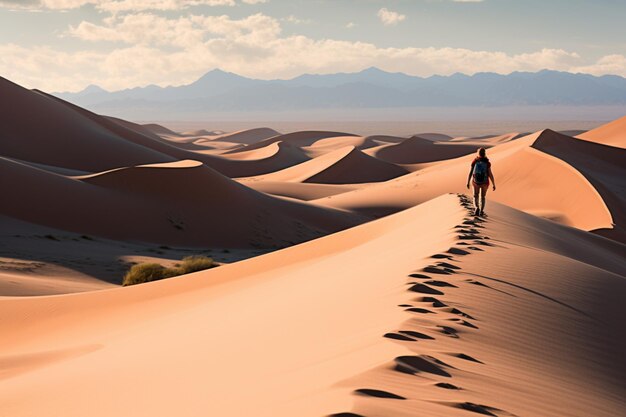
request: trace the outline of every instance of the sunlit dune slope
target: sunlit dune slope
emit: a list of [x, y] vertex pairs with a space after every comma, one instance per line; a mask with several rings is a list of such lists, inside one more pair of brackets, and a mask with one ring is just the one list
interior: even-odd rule
[[479, 146], [445, 142], [437, 143], [417, 137], [411, 137], [397, 144], [383, 145], [375, 148], [371, 148], [365, 151], [368, 154], [382, 160], [398, 164], [415, 164], [449, 159], [475, 152]]
[[383, 181], [400, 176], [407, 173], [406, 169], [390, 163], [382, 161], [365, 154], [353, 146], [347, 146], [292, 167], [256, 178], [263, 181], [283, 181], [334, 184], [353, 184]]
[[50, 297], [0, 298], [0, 331], [12, 337], [0, 339], [3, 369], [0, 396], [3, 411], [12, 417], [44, 415], [59, 409], [65, 417], [132, 415], [171, 416], [319, 416], [351, 412], [353, 416], [475, 415], [552, 417], [556, 415], [614, 417], [623, 411], [624, 336], [620, 332], [626, 290], [623, 245], [494, 204], [486, 221], [468, 216], [467, 201], [448, 194], [409, 210], [339, 233], [253, 259], [183, 277], [126, 288]]
[[[545, 130], [495, 147], [488, 151], [498, 187], [497, 191], [489, 191], [488, 200], [501, 202], [525, 211], [586, 230], [615, 229], [618, 234], [623, 226], [623, 183], [620, 179], [626, 177], [626, 167], [619, 163], [624, 160], [623, 150], [584, 142], [549, 130]], [[409, 174], [391, 181], [323, 199], [317, 201], [325, 205], [379, 215], [404, 209], [437, 196], [443, 190], [461, 192], [467, 191], [465, 185], [473, 155], [435, 164], [416, 173]]]
[[577, 137], [584, 140], [601, 144], [617, 147], [622, 149], [626, 148], [626, 116], [621, 118], [579, 135]]
[[272, 143], [280, 141], [301, 147], [313, 145], [313, 144], [322, 139], [338, 137], [358, 136], [352, 134], [339, 132], [323, 131], [300, 131], [286, 134], [278, 135], [257, 142], [244, 147], [227, 152], [232, 153], [248, 151], [265, 147]]

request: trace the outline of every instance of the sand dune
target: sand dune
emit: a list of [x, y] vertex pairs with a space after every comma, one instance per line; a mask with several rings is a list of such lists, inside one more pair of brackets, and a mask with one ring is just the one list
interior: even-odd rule
[[197, 129], [195, 130], [187, 131], [180, 133], [181, 136], [194, 137], [215, 136], [217, 136], [223, 134], [223, 132], [209, 131], [205, 129]]
[[626, 148], [626, 116], [576, 136], [579, 138], [584, 140], [621, 148]]
[[252, 144], [272, 137], [279, 136], [281, 133], [269, 128], [256, 128], [254, 129], [249, 129], [230, 133], [226, 133], [214, 136], [211, 140], [237, 143], [242, 144]]
[[296, 132], [274, 136], [258, 142], [254, 143], [242, 148], [231, 151], [229, 153], [243, 152], [262, 148], [272, 143], [280, 141], [302, 147], [305, 146], [309, 146], [322, 139], [337, 137], [358, 136], [352, 134], [339, 132], [317, 131], [302, 131], [300, 132]]
[[219, 245], [226, 247], [282, 246], [354, 225], [358, 221], [348, 214], [313, 206], [285, 201], [267, 196], [245, 187], [225, 177], [196, 161], [188, 161], [123, 168], [92, 175], [71, 178], [44, 171], [6, 159], [0, 159], [1, 185], [12, 198], [2, 205], [1, 213], [26, 221], [65, 230], [122, 240], [152, 242], [186, 246]]
[[514, 132], [501, 135], [492, 135], [477, 137], [456, 137], [447, 141], [450, 143], [458, 143], [473, 144], [486, 147], [508, 142], [519, 138], [528, 135]]
[[246, 177], [267, 174], [294, 166], [310, 159], [300, 148], [292, 145], [292, 144], [279, 141], [269, 144], [265, 147], [232, 154], [227, 152], [218, 161], [215, 157], [211, 161], [213, 165], [220, 167], [220, 172], [228, 172], [230, 177]]
[[567, 136], [556, 134], [543, 134], [532, 144], [534, 148], [560, 159], [576, 169], [589, 181], [606, 205], [611, 215], [613, 226], [604, 228], [598, 232], [606, 236], [626, 243], [626, 185], [623, 180], [626, 176], [626, 150], [585, 141], [575, 140]]
[[154, 123], [150, 123], [146, 124], [142, 124], [143, 128], [148, 130], [153, 133], [159, 135], [177, 135], [177, 133], [161, 125]]
[[448, 142], [438, 143], [418, 137], [412, 137], [404, 140], [400, 143], [388, 145], [382, 145], [378, 147], [368, 149], [366, 153], [379, 159], [393, 163], [400, 164], [415, 164], [449, 159], [475, 152], [480, 146], [460, 144]]
[[405, 169], [383, 161], [378, 160], [365, 154], [353, 146], [347, 146], [292, 167], [256, 178], [262, 181], [282, 181], [333, 184], [353, 184], [383, 181], [408, 173]]
[[311, 145], [303, 148], [311, 156], [316, 157], [336, 150], [348, 146], [353, 146], [357, 149], [364, 150], [377, 147], [385, 144], [398, 143], [404, 140], [406, 138], [402, 138], [390, 136], [344, 136], [332, 137], [324, 139], [320, 139]]
[[[136, 124], [117, 119], [100, 116], [48, 95], [24, 89], [4, 79], [0, 79], [0, 92], [3, 97], [0, 119], [5, 140], [0, 141], [0, 155], [17, 159], [64, 168], [93, 172], [128, 166], [164, 162], [171, 162], [184, 159], [196, 159], [230, 177], [258, 175], [269, 172], [266, 167], [256, 161], [250, 162], [233, 161], [215, 156], [195, 152], [181, 148], [160, 138], [148, 130]], [[300, 161], [278, 166], [272, 165], [272, 170], [284, 168]]]
[[414, 137], [418, 137], [436, 142], [442, 142], [447, 141], [453, 139], [451, 136], [439, 133], [419, 133], [414, 135]]
[[101, 170], [137, 164], [173, 161], [173, 157], [125, 140], [104, 126], [60, 103], [55, 99], [41, 93], [25, 89], [5, 79], [0, 78], [0, 116], [1, 133], [4, 139], [0, 141], [0, 155], [27, 161], [60, 167], [88, 171]]
[[[547, 129], [522, 137], [515, 133], [477, 138], [427, 134], [406, 138], [317, 131], [281, 134], [267, 127], [230, 133], [201, 131], [178, 134], [159, 125], [143, 125], [95, 114], [41, 92], [27, 90], [0, 78], [0, 187], [4, 192], [0, 212], [0, 333], [9, 337], [0, 338], [0, 415], [5, 416], [294, 416], [363, 417], [454, 416], [613, 417], [623, 414], [626, 338], [624, 331], [626, 212], [624, 118], [573, 138]], [[221, 267], [142, 285], [119, 288], [120, 278], [133, 262], [157, 262], [171, 266], [188, 254], [216, 255]], [[488, 193], [487, 216], [474, 217], [465, 184], [476, 147], [487, 147], [499, 189]]]
[[0, 331], [13, 337], [1, 339], [3, 377], [0, 399], [5, 413], [12, 416], [45, 415], [51, 410], [62, 410], [65, 417], [137, 414], [156, 416], [186, 415], [255, 416], [316, 416], [350, 412], [359, 416], [455, 415], [616, 416], [623, 410], [624, 337], [619, 332], [626, 289], [621, 245], [495, 204], [486, 223], [473, 221], [456, 196], [448, 195], [398, 214], [318, 240], [250, 260], [185, 277], [127, 288], [62, 296], [0, 299]]
[[360, 187], [355, 184], [346, 185], [330, 184], [320, 184], [283, 181], [272, 181], [260, 180], [256, 178], [244, 179], [240, 180], [241, 183], [253, 189], [269, 194], [297, 199], [299, 200], [308, 201], [322, 198], [355, 190]]
[[[278, 141], [270, 144], [265, 147], [256, 149], [239, 152], [227, 155], [224, 157], [230, 160], [247, 161], [255, 161], [266, 160], [270, 158], [283, 158], [288, 160], [288, 164], [293, 165], [303, 162], [310, 159], [300, 148], [289, 143]], [[272, 170], [282, 169], [285, 166], [273, 165]]]
[[[604, 201], [593, 184], [601, 187], [604, 183], [602, 177], [607, 174], [610, 190], [606, 194], [615, 195], [621, 188], [618, 178], [624, 178], [624, 168], [609, 162], [600, 164], [596, 169], [586, 169], [582, 162], [580, 168], [586, 175], [582, 175], [577, 163], [591, 150], [582, 147], [585, 143], [549, 130], [545, 130], [495, 147], [488, 152], [499, 189], [495, 192], [490, 191], [488, 198], [559, 222], [586, 230], [612, 229], [616, 219], [622, 221], [623, 202]], [[368, 188], [329, 197], [318, 202], [324, 205], [366, 213], [378, 216], [404, 209], [438, 196], [442, 190], [465, 192], [465, 185], [473, 154], [460, 158], [439, 163], [415, 173], [398, 178], [387, 184], [375, 184]], [[596, 145], [593, 152], [600, 152], [593, 158], [604, 158], [608, 161], [614, 161], [615, 157], [609, 155], [611, 149]], [[559, 143], [558, 157], [553, 156], [557, 151], [546, 152], [548, 148], [546, 144], [553, 141]], [[611, 182], [610, 177], [615, 177], [615, 181]], [[624, 226], [617, 224], [620, 230]], [[569, 165], [570, 160], [575, 166]]]

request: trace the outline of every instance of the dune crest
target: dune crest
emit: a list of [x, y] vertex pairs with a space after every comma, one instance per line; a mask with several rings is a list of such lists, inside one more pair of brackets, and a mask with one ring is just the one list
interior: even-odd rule
[[233, 153], [247, 151], [262, 148], [272, 143], [280, 141], [299, 146], [310, 146], [322, 139], [337, 137], [358, 136], [352, 134], [339, 132], [323, 131], [302, 131], [298, 132], [294, 132], [286, 134], [278, 135], [265, 139], [242, 148], [233, 150], [226, 153]]
[[377, 159], [367, 155], [353, 146], [347, 146], [335, 151], [324, 154], [301, 164], [257, 178], [264, 181], [285, 181], [330, 184], [354, 184], [383, 181], [400, 176], [409, 172], [403, 168]]
[[[607, 147], [591, 144], [548, 130], [544, 130], [491, 148], [487, 153], [492, 162], [498, 188], [497, 192], [489, 191], [488, 198], [531, 213], [549, 213], [549, 217], [562, 223], [582, 229], [610, 235], [617, 240], [623, 240], [623, 199], [619, 197], [622, 185], [609, 178], [624, 178], [625, 168], [617, 162], [623, 157]], [[465, 184], [474, 154], [434, 164], [415, 173], [394, 179], [388, 184], [375, 184], [370, 187], [314, 201], [324, 205], [379, 216], [402, 210], [435, 197], [443, 190], [453, 190], [460, 193], [467, 192]]]
[[622, 149], [626, 148], [626, 116], [608, 123], [599, 127], [578, 135], [577, 138], [605, 145], [617, 147]]
[[281, 133], [269, 128], [255, 128], [235, 132], [216, 135], [211, 138], [211, 141], [221, 141], [249, 145], [272, 137], [279, 136]]
[[444, 160], [453, 158], [475, 152], [479, 146], [473, 145], [467, 145], [448, 142], [436, 143], [429, 140], [414, 136], [396, 144], [386, 145], [382, 145], [376, 148], [367, 149], [366, 153], [385, 161], [398, 164], [414, 164]]

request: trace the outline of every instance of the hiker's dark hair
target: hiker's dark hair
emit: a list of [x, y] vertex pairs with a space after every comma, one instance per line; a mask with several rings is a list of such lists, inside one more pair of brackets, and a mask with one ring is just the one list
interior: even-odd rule
[[486, 153], [486, 152], [485, 148], [480, 148], [478, 151], [479, 156], [481, 157], [485, 157]]

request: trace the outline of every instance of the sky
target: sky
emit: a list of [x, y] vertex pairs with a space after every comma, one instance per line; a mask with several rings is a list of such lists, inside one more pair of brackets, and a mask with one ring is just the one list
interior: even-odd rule
[[389, 71], [421, 76], [484, 72], [508, 73], [549, 69], [598, 75], [611, 74], [626, 76], [626, 0], [223, 0], [0, 0], [0, 75], [23, 86], [51, 92], [79, 91], [92, 83], [111, 91], [154, 84], [162, 86], [188, 84], [215, 68], [258, 79], [285, 79], [308, 73], [356, 72], [373, 66]]

